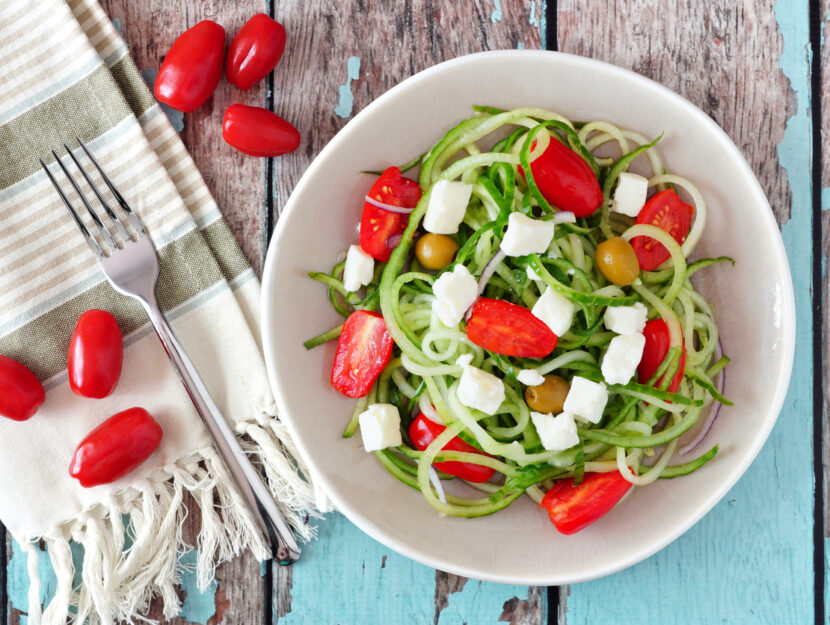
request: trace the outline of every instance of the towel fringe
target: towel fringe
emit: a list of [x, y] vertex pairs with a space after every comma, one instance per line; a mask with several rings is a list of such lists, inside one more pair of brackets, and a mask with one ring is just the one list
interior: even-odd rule
[[[270, 549], [231, 481], [231, 475], [212, 446], [166, 467], [118, 495], [116, 504], [95, 506], [48, 537], [31, 537], [19, 541], [27, 555], [27, 566], [30, 579], [28, 622], [32, 625], [65, 625], [67, 620], [94, 625], [156, 621], [144, 617], [154, 597], [162, 597], [164, 618], [179, 616], [181, 605], [176, 589], [183, 569], [180, 556], [194, 548], [183, 540], [183, 525], [188, 513], [183, 497], [189, 491], [201, 510], [201, 526], [197, 539], [196, 580], [202, 592], [213, 582], [216, 566], [250, 549], [259, 560], [267, 559]], [[304, 477], [309, 474], [289, 439], [286, 427], [273, 418], [243, 425], [241, 443], [263, 469], [269, 486], [287, 521], [302, 541], [314, 538], [316, 531], [308, 518], [321, 516], [314, 508], [317, 503], [328, 504]], [[43, 611], [40, 604], [41, 584], [37, 564], [42, 540], [57, 578], [56, 592]], [[76, 571], [69, 538], [83, 547], [83, 562], [80, 568], [81, 583], [73, 587]]]

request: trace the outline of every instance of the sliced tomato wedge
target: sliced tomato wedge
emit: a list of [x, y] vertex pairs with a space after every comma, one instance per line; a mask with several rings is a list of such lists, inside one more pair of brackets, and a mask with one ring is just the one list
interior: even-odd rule
[[[478, 483], [489, 481], [495, 473], [495, 469], [473, 463], [465, 462], [449, 461], [434, 463], [435, 468], [465, 480]], [[423, 451], [447, 428], [443, 425], [434, 422], [420, 413], [410, 426], [409, 431], [410, 438], [417, 449]], [[491, 456], [455, 436], [441, 449], [446, 450], [473, 453], [489, 457]]]
[[[683, 202], [675, 191], [670, 188], [657, 194], [650, 199], [641, 210], [636, 219], [636, 224], [643, 224], [654, 225], [669, 233], [679, 245], [683, 243], [690, 230], [694, 208], [690, 205]], [[638, 236], [631, 239], [631, 244], [637, 256], [641, 270], [651, 271], [670, 258], [670, 253], [663, 245], [650, 237]]]
[[558, 482], [545, 494], [540, 506], [546, 509], [553, 524], [560, 533], [568, 535], [576, 533], [599, 519], [610, 511], [633, 486], [617, 471], [605, 473], [587, 473], [581, 483], [575, 486], [571, 477]]
[[[381, 262], [387, 262], [393, 249], [397, 246], [397, 242], [390, 243], [390, 239], [403, 233], [409, 221], [409, 215], [390, 211], [366, 202], [364, 206], [360, 227], [359, 244], [365, 252]], [[382, 203], [403, 208], [415, 208], [422, 195], [422, 191], [417, 182], [403, 176], [398, 167], [390, 167], [383, 172], [370, 189], [368, 196]]]
[[[638, 367], [638, 379], [641, 384], [645, 384], [652, 376], [667, 355], [670, 343], [670, 336], [668, 326], [661, 317], [647, 322], [643, 331], [645, 339], [645, 344], [642, 357]], [[679, 388], [684, 373], [686, 357], [685, 343], [683, 343], [678, 369], [669, 387], [669, 392], [676, 392]], [[655, 384], [659, 386], [662, 376]]]
[[[534, 181], [543, 197], [559, 210], [572, 212], [578, 217], [588, 217], [603, 203], [603, 197], [599, 182], [592, 169], [581, 156], [552, 136], [549, 144], [545, 151], [530, 163]], [[519, 171], [524, 175], [523, 169], [519, 166]]]
[[365, 396], [369, 391], [378, 376], [391, 359], [393, 347], [393, 339], [387, 328], [383, 317], [378, 313], [363, 310], [353, 312], [345, 322], [338, 343], [331, 375], [332, 386], [344, 395], [355, 398]]
[[532, 358], [542, 358], [551, 353], [556, 346], [558, 338], [545, 323], [532, 314], [527, 308], [505, 301], [487, 298], [478, 298], [472, 307], [466, 327], [467, 335], [472, 342], [489, 351], [509, 356]]

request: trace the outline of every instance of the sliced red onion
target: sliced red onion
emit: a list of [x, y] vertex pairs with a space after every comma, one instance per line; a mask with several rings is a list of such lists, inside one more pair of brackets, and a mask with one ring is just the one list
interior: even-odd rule
[[501, 249], [499, 249], [483, 269], [478, 282], [478, 295], [480, 296], [485, 289], [488, 282], [495, 272], [498, 266], [506, 257], [506, 253]]
[[430, 466], [429, 473], [430, 481], [436, 491], [437, 496], [440, 501], [445, 504], [447, 503], [446, 495], [437, 472], [434, 467]]
[[[717, 401], [710, 411], [704, 423], [692, 440], [682, 446], [679, 450], [680, 455], [686, 455], [693, 451], [702, 444], [712, 428], [719, 414], [722, 404]], [[715, 378], [714, 384], [717, 391], [722, 395], [725, 385], [725, 369], [722, 369]], [[717, 348], [715, 354], [715, 360], [719, 359], [723, 354], [723, 348], [719, 337]]]
[[550, 221], [555, 224], [568, 223], [576, 223], [576, 215], [572, 212], [564, 211], [560, 211], [555, 213]]
[[410, 214], [415, 208], [405, 208], [396, 206], [389, 204], [384, 203], [369, 196], [365, 196], [365, 200], [369, 203], [376, 207], [392, 212], [402, 214]]
[[402, 234], [395, 234], [397, 235], [390, 236], [387, 240], [387, 246], [392, 249], [396, 248], [400, 243], [402, 238]]

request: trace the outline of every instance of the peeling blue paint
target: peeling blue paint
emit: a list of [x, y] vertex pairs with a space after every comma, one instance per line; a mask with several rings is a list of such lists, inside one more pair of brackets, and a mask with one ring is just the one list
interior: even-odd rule
[[830, 209], [830, 187], [822, 188], [821, 197], [821, 204], [822, 210], [826, 211], [826, 210]]
[[339, 87], [339, 102], [333, 111], [340, 117], [345, 119], [351, 116], [353, 109], [354, 98], [351, 87], [352, 81], [358, 79], [360, 67], [361, 58], [356, 56], [350, 56], [347, 62], [347, 79], [345, 83]]
[[540, 17], [539, 21], [540, 37], [541, 49], [547, 49], [547, 34], [546, 11], [546, 0], [540, 0]]
[[[124, 39], [123, 31], [122, 28], [121, 19], [117, 17], [112, 17], [112, 24], [114, 28], [120, 37]], [[126, 39], [125, 42], [126, 44]]]
[[189, 623], [199, 623], [203, 625], [216, 613], [215, 596], [217, 586], [214, 580], [204, 592], [199, 592], [195, 572], [195, 567], [197, 559], [197, 551], [191, 550], [181, 555], [178, 562], [184, 567], [180, 587], [184, 598], [182, 604], [182, 615]]
[[503, 15], [501, 8], [501, 0], [494, 0], [494, 9], [491, 14], [490, 18], [492, 23], [496, 23], [502, 20]]
[[524, 49], [524, 45], [523, 42], [517, 42], [516, 47], [517, 50], [521, 50]]
[[539, 22], [537, 19], [535, 14], [536, 10], [536, 0], [531, 0], [530, 4], [529, 13], [529, 24], [533, 26], [538, 26]]

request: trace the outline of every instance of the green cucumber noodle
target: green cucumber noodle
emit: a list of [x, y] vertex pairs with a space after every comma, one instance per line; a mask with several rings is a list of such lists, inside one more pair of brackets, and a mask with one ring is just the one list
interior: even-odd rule
[[[715, 379], [729, 360], [718, 353], [718, 332], [712, 307], [694, 287], [690, 276], [727, 257], [689, 261], [706, 225], [706, 203], [691, 181], [666, 171], [657, 148], [658, 142], [605, 121], [577, 123], [546, 109], [523, 108], [507, 111], [476, 105], [474, 115], [458, 124], [427, 152], [400, 168], [405, 171], [420, 167], [418, 182], [424, 194], [411, 214], [406, 229], [387, 263], [376, 263], [373, 281], [359, 293], [348, 293], [343, 284], [344, 261], [338, 262], [330, 272], [308, 274], [328, 287], [330, 304], [345, 318], [355, 310], [380, 311], [395, 344], [393, 356], [366, 396], [359, 399], [343, 435], [350, 438], [358, 429], [358, 415], [373, 403], [392, 403], [400, 411], [403, 445], [374, 452], [381, 464], [393, 477], [421, 492], [428, 503], [442, 514], [464, 517], [485, 516], [505, 508], [525, 493], [537, 502], [555, 481], [573, 476], [578, 483], [584, 473], [617, 471], [637, 487], [691, 473], [716, 456], [717, 445], [691, 461], [679, 463], [674, 456], [681, 436], [692, 429], [715, 401], [730, 403], [718, 392]], [[448, 329], [432, 311], [435, 276], [462, 263], [477, 279], [499, 249], [511, 211], [545, 219], [558, 211], [542, 195], [529, 172], [531, 159], [551, 141], [559, 140], [581, 156], [597, 175], [604, 200], [598, 211], [573, 223], [558, 223], [547, 253], [501, 259], [481, 295], [531, 308], [548, 286], [573, 301], [577, 309], [572, 326], [548, 357], [540, 359], [510, 357], [486, 351], [468, 339], [463, 323]], [[544, 376], [553, 373], [569, 380], [575, 375], [602, 382], [600, 362], [614, 334], [605, 330], [601, 319], [608, 306], [630, 306], [637, 301], [646, 306], [649, 319], [662, 318], [669, 329], [670, 349], [649, 383], [608, 384], [608, 404], [599, 423], [578, 423], [578, 445], [563, 451], [544, 450], [533, 424], [522, 384], [515, 378], [521, 369], [534, 369]], [[636, 160], [651, 171], [649, 187], [683, 191], [694, 208], [693, 224], [682, 246], [663, 230], [611, 211], [611, 195], [618, 179]], [[460, 248], [453, 263], [438, 273], [424, 270], [410, 252], [436, 181], [460, 180], [473, 186], [472, 196], [455, 239]], [[671, 257], [654, 271], [643, 271], [630, 287], [613, 286], [596, 267], [595, 252], [599, 243], [613, 237], [651, 236], [668, 250]], [[506, 397], [494, 416], [467, 407], [460, 402], [455, 391], [464, 368], [455, 361], [469, 353], [472, 365], [502, 378]], [[460, 461], [490, 467], [497, 473], [489, 483], [473, 484], [434, 469], [435, 462]], [[407, 436], [408, 426], [419, 411], [447, 426], [424, 451], [416, 450]], [[456, 435], [490, 456], [441, 449]], [[684, 374], [677, 393], [665, 390], [678, 370], [682, 348], [687, 352]], [[308, 349], [339, 337], [343, 324], [305, 342]], [[466, 484], [454, 495], [443, 484], [450, 481]], [[541, 280], [528, 278], [529, 266]]]

